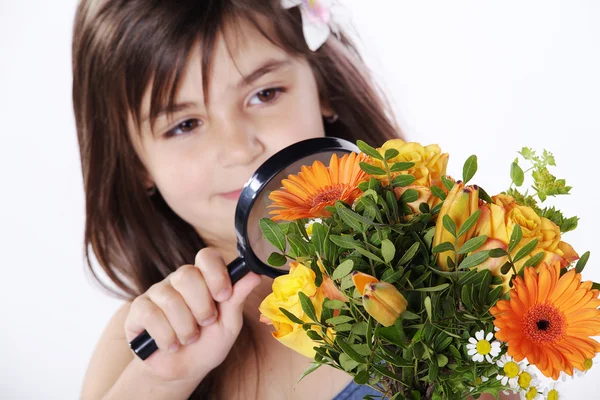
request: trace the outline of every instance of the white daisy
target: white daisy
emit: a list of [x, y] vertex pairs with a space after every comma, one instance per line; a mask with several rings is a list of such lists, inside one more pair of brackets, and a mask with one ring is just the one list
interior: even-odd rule
[[547, 400], [559, 400], [560, 397], [557, 388], [557, 384], [558, 383], [554, 382], [545, 387], [543, 392], [544, 396]]
[[537, 387], [541, 382], [537, 377], [537, 375], [531, 367], [527, 367], [519, 374], [517, 382], [521, 390], [526, 390], [532, 387]]
[[471, 337], [467, 346], [469, 356], [472, 356], [473, 361], [478, 362], [483, 362], [485, 358], [489, 363], [493, 363], [493, 358], [498, 356], [501, 350], [499, 341], [490, 342], [494, 336], [490, 331], [484, 338], [484, 331], [482, 330], [475, 333], [475, 338]]
[[532, 400], [543, 399], [542, 395], [538, 391], [536, 387], [532, 386], [527, 389], [528, 390], [523, 390], [519, 392], [520, 396], [522, 400]]
[[514, 361], [512, 357], [505, 354], [497, 361], [496, 360], [496, 365], [502, 369], [498, 375], [497, 374], [497, 379], [500, 380], [502, 385], [507, 386], [514, 390], [517, 390], [519, 386], [518, 381], [519, 375], [522, 371], [522, 365]]

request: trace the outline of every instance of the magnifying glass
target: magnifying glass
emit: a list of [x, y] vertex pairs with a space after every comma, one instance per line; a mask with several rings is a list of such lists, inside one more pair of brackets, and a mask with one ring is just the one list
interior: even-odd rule
[[[270, 254], [278, 250], [263, 237], [259, 222], [263, 218], [269, 218], [270, 193], [281, 188], [281, 181], [291, 175], [299, 174], [302, 166], [309, 166], [316, 161], [321, 161], [327, 166], [333, 153], [340, 157], [351, 152], [359, 153], [360, 151], [356, 145], [346, 140], [332, 137], [322, 137], [309, 139], [296, 143], [285, 148], [275, 154], [262, 164], [244, 186], [237, 204], [235, 215], [235, 227], [237, 239], [237, 245], [239, 257], [228, 265], [228, 271], [233, 285], [250, 271], [273, 278], [288, 273], [289, 266], [275, 268], [268, 265], [267, 260]], [[131, 348], [143, 361], [158, 349], [155, 341], [145, 330], [130, 343]]]

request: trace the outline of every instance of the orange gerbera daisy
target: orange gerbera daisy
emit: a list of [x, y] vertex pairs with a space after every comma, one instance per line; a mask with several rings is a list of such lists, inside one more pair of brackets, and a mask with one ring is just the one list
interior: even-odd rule
[[510, 300], [500, 300], [490, 311], [495, 317], [494, 325], [500, 330], [496, 334], [497, 339], [508, 343], [508, 354], [518, 362], [526, 358], [530, 364], [536, 365], [543, 374], [556, 380], [562, 370], [572, 376], [574, 367], [584, 371], [584, 361], [595, 357], [596, 352], [600, 352], [600, 343], [589, 337], [600, 335], [600, 307], [599, 291], [591, 289], [592, 281], [581, 282], [581, 275], [573, 269], [560, 277], [560, 262], [554, 262], [549, 266], [543, 262], [538, 269], [538, 273], [534, 267], [525, 267], [524, 278], [518, 277], [514, 280], [514, 287], [510, 292]]
[[318, 218], [327, 217], [331, 214], [325, 210], [325, 206], [334, 206], [336, 201], [340, 200], [350, 204], [362, 193], [358, 188], [358, 184], [367, 179], [368, 175], [360, 168], [359, 163], [366, 160], [366, 156], [353, 153], [347, 154], [339, 158], [334, 152], [327, 168], [321, 161], [315, 161], [310, 167], [302, 166], [301, 171], [296, 175], [290, 175], [282, 181], [283, 188], [272, 192], [269, 197], [273, 202], [271, 207], [279, 209], [271, 211], [273, 221], [284, 220], [291, 221], [304, 218]]

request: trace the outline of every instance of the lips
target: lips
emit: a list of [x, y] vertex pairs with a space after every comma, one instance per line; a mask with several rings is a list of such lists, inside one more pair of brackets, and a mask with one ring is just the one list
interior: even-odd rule
[[242, 190], [243, 189], [239, 189], [234, 191], [220, 194], [220, 196], [229, 200], [238, 200], [241, 194]]

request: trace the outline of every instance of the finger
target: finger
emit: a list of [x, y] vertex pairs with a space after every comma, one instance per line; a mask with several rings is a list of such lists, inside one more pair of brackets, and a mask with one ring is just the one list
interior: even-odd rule
[[170, 324], [176, 335], [180, 343], [185, 345], [192, 343], [198, 339], [199, 333], [198, 325], [190, 309], [183, 298], [178, 291], [169, 284], [161, 285], [160, 290], [148, 291], [148, 296], [150, 300], [160, 308]]
[[220, 319], [224, 325], [233, 330], [241, 328], [242, 322], [242, 315], [244, 304], [248, 296], [261, 282], [261, 277], [253, 272], [250, 272], [246, 275], [235, 284], [233, 288], [233, 294], [227, 301], [220, 303], [219, 309], [220, 311]]
[[175, 333], [168, 320], [160, 308], [155, 304], [146, 296], [139, 296], [133, 301], [127, 318], [125, 324], [125, 331], [127, 339], [130, 342], [145, 329], [154, 340], [158, 348], [164, 350], [175, 351], [179, 348], [180, 344]]
[[229, 299], [232, 293], [232, 287], [230, 278], [227, 270], [227, 266], [219, 253], [215, 250], [211, 248], [204, 248], [197, 253], [195, 260], [195, 264], [201, 272], [211, 294], [212, 298], [219, 302]]
[[190, 265], [184, 265], [171, 275], [170, 282], [174, 289], [178, 291], [187, 305], [198, 325], [202, 326], [206, 326], [212, 323], [216, 320], [218, 315], [216, 306], [207, 286], [202, 274], [197, 267]]

